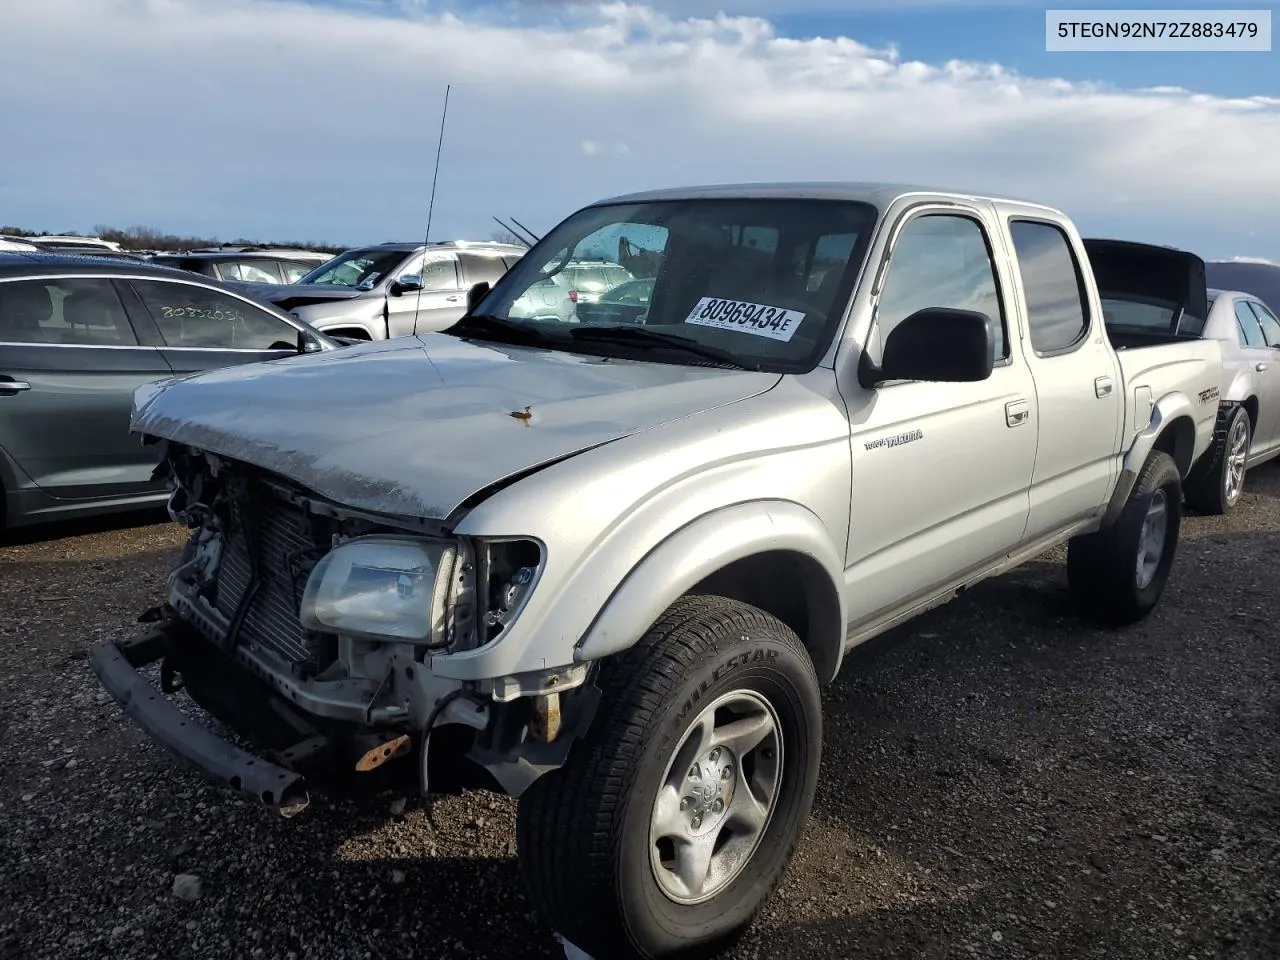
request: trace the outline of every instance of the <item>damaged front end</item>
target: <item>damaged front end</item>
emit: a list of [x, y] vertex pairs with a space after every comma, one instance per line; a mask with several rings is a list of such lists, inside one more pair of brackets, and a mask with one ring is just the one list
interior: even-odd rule
[[[306, 807], [310, 785], [328, 794], [358, 797], [392, 789], [426, 793], [472, 786], [517, 794], [538, 775], [563, 763], [572, 737], [586, 726], [595, 703], [586, 665], [530, 676], [462, 681], [436, 675], [431, 659], [495, 644], [536, 584], [543, 562], [542, 545], [528, 539], [477, 542], [453, 535], [446, 521], [385, 517], [342, 507], [248, 464], [162, 440], [166, 447], [160, 470], [170, 482], [169, 514], [192, 532], [168, 581], [167, 603], [145, 615], [153, 632], [136, 642], [103, 645], [93, 651], [92, 664], [104, 686], [148, 732], [221, 782], [288, 816]], [[187, 717], [165, 695], [182, 691], [247, 744], [245, 750]], [[138, 670], [159, 663], [159, 691]]]

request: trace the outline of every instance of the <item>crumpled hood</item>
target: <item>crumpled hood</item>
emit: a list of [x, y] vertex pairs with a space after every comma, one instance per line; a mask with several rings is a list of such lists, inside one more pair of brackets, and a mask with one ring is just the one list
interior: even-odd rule
[[443, 520], [471, 495], [510, 476], [649, 427], [757, 395], [780, 381], [776, 374], [610, 359], [462, 340], [435, 332], [260, 363], [240, 365], [142, 386], [135, 393], [131, 429], [250, 463], [288, 478], [343, 505], [383, 513]]
[[286, 310], [301, 304], [334, 302], [371, 296], [370, 291], [333, 284], [288, 284], [236, 281], [227, 281], [228, 285], [253, 298], [275, 304]]

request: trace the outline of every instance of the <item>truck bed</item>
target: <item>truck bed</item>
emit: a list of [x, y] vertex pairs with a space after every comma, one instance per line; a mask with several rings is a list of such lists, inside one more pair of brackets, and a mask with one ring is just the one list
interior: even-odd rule
[[1218, 412], [1221, 374], [1221, 351], [1218, 341], [1160, 334], [1136, 338], [1137, 343], [1114, 343], [1124, 382], [1127, 388], [1125, 434], [1126, 441], [1148, 426], [1153, 405], [1168, 393], [1181, 392], [1193, 400], [1191, 414], [1195, 421], [1195, 440], [1190, 462], [1194, 463], [1211, 445]]

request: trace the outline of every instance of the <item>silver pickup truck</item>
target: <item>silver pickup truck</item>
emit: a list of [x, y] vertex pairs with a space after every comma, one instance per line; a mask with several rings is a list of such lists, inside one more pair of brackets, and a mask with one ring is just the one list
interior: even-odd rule
[[[1150, 332], [1108, 336], [1101, 299], [1152, 298], [1204, 315], [1203, 263], [1155, 245], [1085, 243], [1062, 212], [1025, 202], [881, 185], [786, 184], [676, 189], [605, 200], [568, 216], [490, 289], [473, 289], [467, 314], [449, 330], [200, 374], [138, 390], [132, 429], [162, 447], [172, 516], [192, 530], [148, 635], [93, 650], [96, 675], [141, 727], [212, 776], [288, 816], [306, 806], [309, 792], [448, 791], [476, 785], [519, 797], [518, 852], [531, 899], [553, 931], [594, 956], [655, 958], [720, 946], [747, 925], [785, 870], [812, 806], [822, 748], [821, 692], [851, 647], [1065, 540], [1071, 593], [1085, 615], [1112, 626], [1136, 622], [1157, 605], [1175, 557], [1184, 478], [1212, 441], [1222, 369], [1217, 342]], [[562, 322], [511, 316], [524, 292], [578, 260], [606, 255], [654, 285], [646, 310], [618, 323]], [[248, 750], [193, 722], [168, 695], [180, 690], [238, 734]]]

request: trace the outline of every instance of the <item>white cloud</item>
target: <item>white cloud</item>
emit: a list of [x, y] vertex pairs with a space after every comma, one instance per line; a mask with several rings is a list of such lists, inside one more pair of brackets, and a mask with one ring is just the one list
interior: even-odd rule
[[521, 26], [476, 14], [416, 12], [391, 18], [383, 5], [310, 6], [286, 0], [44, 0], [6, 6], [0, 17], [0, 116], [5, 117], [6, 175], [0, 182], [0, 217], [61, 228], [109, 221], [263, 236], [367, 240], [417, 236], [425, 213], [444, 83], [453, 83], [433, 232], [437, 235], [487, 231], [490, 213], [512, 213], [541, 230], [582, 203], [613, 193], [667, 184], [766, 179], [874, 179], [932, 183], [1025, 196], [1064, 207], [1093, 230], [1202, 247], [1200, 237], [1258, 230], [1259, 254], [1280, 250], [1280, 192], [1273, 157], [1280, 155], [1280, 98], [1219, 99], [1174, 88], [1136, 92], [1018, 75], [996, 64], [903, 62], [895, 49], [874, 49], [848, 37], [795, 40], [778, 36], [765, 18], [717, 15], [692, 20], [622, 3], [566, 11], [549, 24]]

